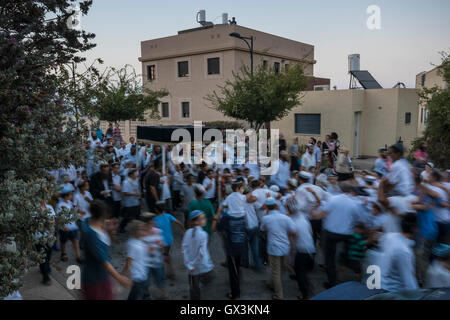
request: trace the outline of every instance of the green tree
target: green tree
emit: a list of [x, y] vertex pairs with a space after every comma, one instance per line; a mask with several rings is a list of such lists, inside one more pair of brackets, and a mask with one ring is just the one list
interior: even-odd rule
[[445, 169], [450, 168], [450, 89], [448, 85], [450, 84], [450, 58], [449, 54], [445, 52], [441, 52], [442, 62], [438, 67], [438, 74], [443, 77], [444, 81], [448, 84], [446, 88], [442, 88], [435, 86], [431, 88], [423, 88], [419, 94], [421, 103], [425, 105], [428, 111], [428, 118], [423, 138], [427, 143], [429, 156], [436, 166]]
[[[7, 295], [21, 287], [21, 280], [28, 269], [41, 261], [42, 254], [36, 251], [36, 243], [50, 243], [53, 239], [52, 235], [37, 239], [34, 234], [54, 230], [48, 212], [40, 210], [41, 204], [59, 190], [57, 184], [47, 175], [48, 171], [67, 167], [71, 164], [78, 166], [83, 164], [85, 156], [83, 149], [79, 147], [87, 133], [86, 128], [77, 127], [71, 113], [71, 107], [64, 99], [64, 88], [60, 87], [57, 69], [61, 65], [83, 61], [79, 54], [95, 46], [91, 41], [95, 35], [69, 27], [67, 22], [73, 12], [71, 6], [76, 1], [68, 0], [2, 0], [0, 8], [0, 203], [0, 297]], [[64, 212], [57, 221], [62, 224], [77, 218], [72, 212]], [[82, 13], [86, 15], [93, 1], [83, 1], [78, 3]]]
[[288, 115], [289, 111], [296, 106], [301, 105], [301, 91], [306, 87], [307, 82], [303, 72], [303, 66], [298, 64], [277, 74], [273, 69], [266, 68], [261, 65], [256, 68], [253, 76], [248, 68], [245, 65], [238, 74], [233, 73], [234, 79], [226, 81], [224, 86], [219, 87], [219, 92], [214, 91], [212, 94], [207, 95], [206, 100], [212, 104], [212, 108], [221, 112], [226, 116], [247, 121], [257, 131], [267, 122], [275, 121], [283, 118]]
[[163, 90], [154, 91], [142, 85], [141, 76], [136, 74], [134, 69], [131, 65], [127, 65], [120, 69], [110, 68], [97, 86], [92, 87], [88, 96], [94, 97], [92, 113], [100, 120], [111, 122], [115, 122], [123, 120], [140, 119], [144, 118], [146, 112], [150, 112], [149, 117], [159, 119], [158, 105], [160, 104], [160, 99], [168, 95], [167, 90]]

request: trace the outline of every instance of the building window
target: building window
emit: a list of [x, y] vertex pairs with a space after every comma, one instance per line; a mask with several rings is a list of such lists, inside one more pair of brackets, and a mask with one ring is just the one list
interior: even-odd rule
[[188, 77], [189, 75], [189, 65], [188, 61], [179, 61], [178, 64], [178, 77]]
[[162, 110], [162, 117], [164, 118], [168, 118], [169, 116], [169, 103], [167, 102], [163, 102], [161, 106]]
[[421, 108], [421, 121], [420, 119], [421, 123], [423, 123], [424, 109], [425, 108]]
[[320, 135], [321, 121], [321, 114], [295, 114], [295, 133], [300, 134], [307, 134]]
[[182, 102], [182, 117], [185, 118], [189, 118], [190, 116], [190, 103], [188, 102]]
[[220, 58], [216, 57], [217, 58], [211, 58], [207, 59], [207, 69], [208, 75], [220, 74]]
[[408, 112], [406, 113], [405, 114], [405, 124], [410, 124], [411, 122], [411, 114], [412, 113]]
[[268, 63], [268, 61], [267, 60], [263, 60], [263, 66], [266, 70], [267, 69]]
[[425, 84], [426, 77], [426, 73], [423, 73], [421, 76], [421, 86], [424, 86]]
[[275, 62], [274, 65], [274, 70], [277, 75], [280, 71], [280, 64], [279, 62]]
[[156, 66], [154, 65], [148, 65], [147, 68], [147, 80], [155, 80], [156, 78]]

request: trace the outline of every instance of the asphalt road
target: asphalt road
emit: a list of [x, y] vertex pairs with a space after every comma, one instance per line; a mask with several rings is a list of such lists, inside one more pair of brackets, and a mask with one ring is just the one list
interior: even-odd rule
[[[202, 288], [202, 298], [206, 300], [226, 300], [226, 295], [230, 290], [228, 279], [228, 270], [219, 264], [226, 259], [222, 244], [218, 234], [214, 234], [211, 239], [210, 252], [214, 264], [213, 281], [207, 286]], [[174, 244], [171, 250], [171, 256], [176, 276], [175, 280], [166, 280], [168, 298], [178, 300], [189, 299], [188, 274], [184, 265], [181, 250], [182, 232], [174, 225]], [[270, 278], [270, 266], [265, 266], [263, 271], [259, 273], [247, 268], [241, 268], [241, 300], [266, 300], [271, 299], [272, 292], [267, 288]], [[67, 267], [76, 263], [72, 246], [68, 242], [67, 251], [69, 258], [67, 262], [60, 261], [60, 252], [54, 250], [52, 260], [52, 275], [54, 279], [67, 288], [66, 283], [69, 274], [66, 273]], [[116, 241], [112, 247], [111, 256], [113, 266], [120, 272], [125, 264], [126, 254], [126, 242], [129, 236], [128, 234], [119, 234]], [[320, 247], [315, 260], [314, 270], [310, 274], [310, 278], [313, 288], [313, 293], [317, 294], [324, 290], [323, 284], [326, 280], [325, 271], [318, 265], [323, 264], [323, 256]], [[296, 299], [299, 294], [297, 283], [289, 278], [290, 271], [286, 268], [283, 272], [283, 286], [285, 299]], [[352, 271], [345, 268], [339, 268], [338, 279], [342, 281], [354, 280]], [[118, 287], [118, 299], [126, 299], [128, 295], [128, 289]], [[158, 299], [160, 295], [158, 290], [152, 285], [151, 290], [152, 299]], [[79, 290], [69, 290], [74, 297], [81, 298]], [[180, 214], [176, 212], [175, 217], [183, 221]]]

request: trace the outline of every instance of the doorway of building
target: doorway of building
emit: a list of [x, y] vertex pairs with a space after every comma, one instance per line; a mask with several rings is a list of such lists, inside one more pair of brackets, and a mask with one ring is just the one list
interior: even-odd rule
[[361, 112], [355, 112], [354, 115], [354, 126], [355, 130], [354, 149], [353, 156], [355, 159], [359, 157], [359, 146], [360, 128], [360, 124]]

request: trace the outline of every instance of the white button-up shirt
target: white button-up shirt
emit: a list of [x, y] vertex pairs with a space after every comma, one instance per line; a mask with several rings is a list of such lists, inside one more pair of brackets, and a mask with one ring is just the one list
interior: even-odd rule
[[[215, 197], [216, 189], [216, 182], [214, 178], [212, 179], [205, 177], [202, 184], [206, 191], [206, 192], [204, 196], [205, 199], [211, 199]], [[211, 189], [210, 187], [207, 191], [206, 188], [211, 184], [212, 184]]]
[[311, 192], [307, 191], [306, 188], [311, 188], [316, 194], [321, 201], [325, 200], [329, 195], [321, 188], [317, 186], [310, 183], [302, 183], [297, 189], [295, 193], [296, 201], [297, 199], [298, 209], [302, 212], [309, 215], [312, 209], [317, 202], [314, 196]]
[[381, 288], [389, 291], [412, 290], [419, 288], [415, 276], [415, 259], [412, 247], [414, 245], [414, 241], [406, 238], [400, 233], [387, 233], [381, 240], [381, 246], [383, 254], [380, 257], [381, 281]]
[[311, 254], [316, 252], [313, 238], [311, 225], [308, 218], [306, 214], [300, 212], [292, 217], [294, 223], [298, 234], [295, 240], [296, 248], [298, 252], [303, 253], [307, 253]]
[[185, 266], [187, 267], [188, 271], [193, 271], [191, 275], [199, 275], [208, 272], [212, 270], [214, 266], [209, 253], [207, 245], [208, 245], [208, 236], [206, 232], [199, 226], [187, 230], [183, 238], [182, 245], [182, 249], [184, 261]]
[[355, 224], [359, 221], [359, 209], [355, 201], [352, 197], [347, 194], [342, 194], [333, 196], [324, 204], [322, 209], [328, 213], [323, 221], [323, 225], [324, 229], [330, 232], [345, 235], [350, 235], [353, 233]]
[[287, 188], [287, 182], [290, 178], [290, 167], [289, 162], [280, 160], [277, 160], [278, 164], [278, 170], [275, 174], [271, 176], [271, 182], [276, 185], [282, 188]]
[[388, 173], [387, 178], [389, 181], [389, 183], [394, 185], [393, 192], [397, 195], [407, 196], [413, 192], [414, 188], [414, 183], [412, 171], [411, 166], [407, 160], [402, 158], [393, 163], [390, 173]]
[[296, 227], [292, 219], [276, 210], [272, 210], [269, 214], [262, 217], [261, 230], [263, 231], [267, 231], [267, 254], [274, 256], [285, 256], [289, 254], [290, 248], [290, 244], [288, 234], [296, 232]]
[[316, 157], [315, 153], [311, 154], [307, 151], [301, 158], [301, 164], [307, 171], [312, 166], [316, 167], [317, 166]]

